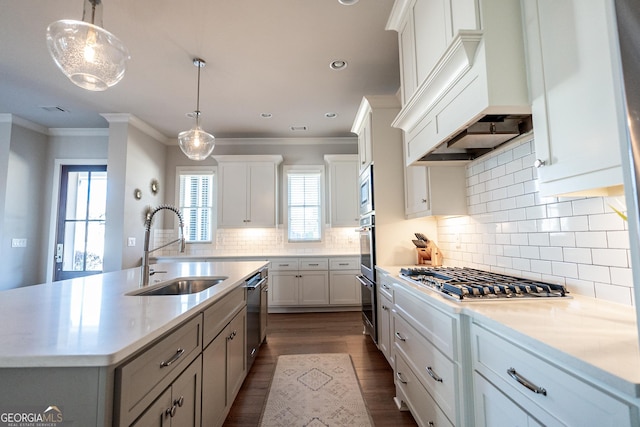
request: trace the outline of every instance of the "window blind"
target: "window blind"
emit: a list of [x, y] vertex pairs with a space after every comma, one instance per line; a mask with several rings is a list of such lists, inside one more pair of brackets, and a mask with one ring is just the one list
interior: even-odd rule
[[288, 172], [288, 235], [289, 241], [321, 241], [321, 172]]

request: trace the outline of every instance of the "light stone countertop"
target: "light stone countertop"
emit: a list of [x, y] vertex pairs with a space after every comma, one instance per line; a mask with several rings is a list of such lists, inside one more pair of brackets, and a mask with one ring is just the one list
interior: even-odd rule
[[149, 258], [153, 262], [168, 262], [196, 260], [219, 259], [249, 259], [247, 260], [263, 259], [267, 260], [279, 258], [334, 258], [351, 257], [360, 258], [360, 253], [339, 253], [332, 251], [330, 252], [296, 253], [275, 252], [270, 254], [249, 255], [245, 253], [239, 253], [235, 254], [226, 252], [225, 253], [204, 255], [191, 254], [183, 255], [160, 255]]
[[164, 271], [151, 276], [151, 287], [158, 280], [164, 281], [179, 277], [229, 276], [227, 280], [206, 290], [196, 294], [174, 296], [133, 296], [125, 294], [140, 288], [140, 268], [136, 268], [68, 280], [1, 291], [0, 329], [0, 368], [17, 367], [108, 366], [116, 364], [178, 325], [242, 284], [245, 279], [266, 265], [264, 261], [242, 261], [238, 262], [177, 262], [152, 265], [156, 271]]
[[386, 272], [418, 297], [426, 299], [437, 307], [449, 313], [469, 316], [472, 321], [483, 325], [534, 353], [543, 355], [554, 364], [574, 374], [588, 376], [636, 398], [640, 396], [640, 348], [635, 309], [629, 306], [572, 294], [570, 298], [488, 302], [482, 301], [456, 302], [440, 295], [434, 291], [399, 278], [399, 267], [377, 267]]

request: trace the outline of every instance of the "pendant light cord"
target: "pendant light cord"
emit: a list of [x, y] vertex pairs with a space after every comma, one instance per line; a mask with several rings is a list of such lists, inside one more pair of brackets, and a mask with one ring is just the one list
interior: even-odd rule
[[203, 64], [201, 60], [196, 60], [196, 65], [198, 69], [197, 86], [197, 96], [196, 117], [196, 127], [199, 127], [199, 122], [200, 112], [199, 108], [200, 90], [200, 75]]

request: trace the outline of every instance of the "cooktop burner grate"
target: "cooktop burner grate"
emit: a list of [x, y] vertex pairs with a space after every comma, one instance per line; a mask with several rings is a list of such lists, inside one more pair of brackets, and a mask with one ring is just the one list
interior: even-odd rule
[[568, 292], [564, 286], [527, 279], [469, 268], [451, 267], [422, 267], [420, 268], [402, 268], [400, 272], [401, 276], [417, 284], [431, 288], [450, 298], [460, 301], [467, 300], [503, 300], [527, 298], [568, 297]]

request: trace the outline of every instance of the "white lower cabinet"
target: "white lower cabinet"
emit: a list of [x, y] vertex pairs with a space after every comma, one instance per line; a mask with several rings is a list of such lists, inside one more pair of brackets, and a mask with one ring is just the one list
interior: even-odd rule
[[393, 337], [393, 319], [392, 315], [393, 309], [393, 281], [388, 275], [380, 273], [378, 276], [377, 296], [377, 323], [378, 347], [392, 367], [394, 366]]
[[473, 322], [471, 326], [475, 417], [478, 426], [520, 425], [504, 421], [500, 417], [508, 415], [527, 423], [522, 425], [623, 427], [635, 425], [633, 420], [637, 420], [637, 408], [631, 403], [593, 383], [586, 376], [573, 374], [564, 367], [556, 364], [537, 349], [529, 349], [507, 339], [503, 338], [504, 334], [500, 334]]
[[418, 425], [426, 427], [453, 427], [453, 425], [410, 368], [402, 355], [398, 354], [395, 359], [395, 369], [396, 397], [407, 405]]
[[360, 286], [357, 280], [359, 261], [357, 257], [315, 258], [308, 258], [284, 258], [271, 261], [269, 272], [270, 276], [269, 295], [269, 308], [275, 311], [286, 309], [294, 309], [309, 310], [319, 307], [353, 307], [361, 304], [360, 295]]
[[463, 425], [463, 391], [460, 385], [459, 348], [455, 339], [458, 317], [442, 312], [417, 294], [401, 285], [394, 284], [393, 289], [394, 304], [393, 317], [393, 338], [395, 354], [396, 398], [408, 406], [420, 426]]

